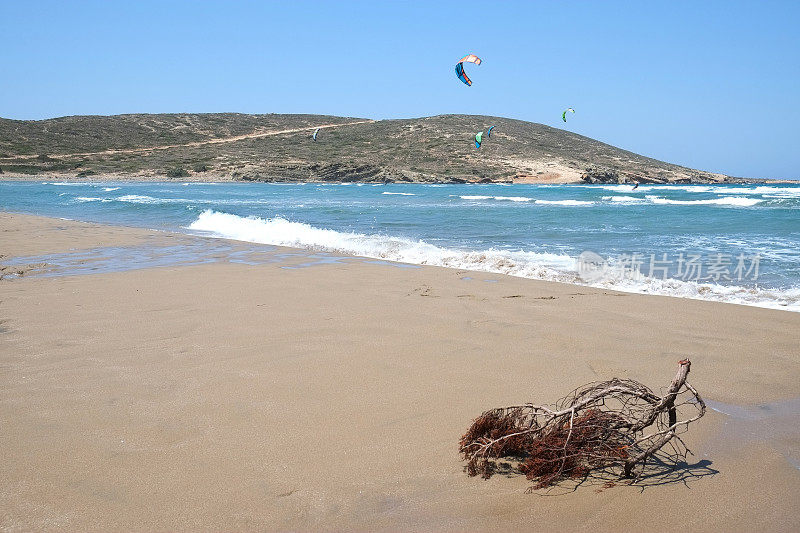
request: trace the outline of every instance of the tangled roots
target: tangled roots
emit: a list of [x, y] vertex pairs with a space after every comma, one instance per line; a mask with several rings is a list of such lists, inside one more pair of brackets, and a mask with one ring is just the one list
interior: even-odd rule
[[[623, 477], [631, 478], [637, 464], [643, 468], [647, 460], [669, 444], [671, 458], [685, 458], [689, 451], [678, 435], [705, 413], [705, 405], [699, 394], [686, 380], [691, 363], [680, 360], [678, 371], [664, 397], [659, 397], [638, 381], [616, 379], [584, 386], [562, 399], [552, 408], [530, 404], [488, 410], [477, 418], [460, 441], [460, 451], [467, 463], [466, 470], [470, 476], [480, 475], [487, 479], [495, 473], [500, 459], [516, 461], [518, 470], [534, 482], [534, 489], [550, 486], [564, 479], [586, 478], [594, 470], [618, 467]], [[690, 415], [678, 420], [679, 408], [694, 410]]]

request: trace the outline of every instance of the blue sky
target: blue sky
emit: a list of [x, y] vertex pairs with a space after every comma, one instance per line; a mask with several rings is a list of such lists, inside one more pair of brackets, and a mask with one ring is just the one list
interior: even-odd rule
[[[684, 165], [741, 176], [800, 178], [800, 1], [528, 2], [166, 2], [52, 2], [0, 0], [0, 117], [32, 120], [66, 115], [177, 112], [316, 113], [377, 118], [405, 118], [447, 113], [486, 114], [516, 118], [565, 128], [641, 154]], [[469, 52], [481, 56], [485, 63], [467, 69], [475, 84], [469, 88], [456, 80], [454, 62]], [[559, 116], [565, 107], [577, 109], [565, 126]]]

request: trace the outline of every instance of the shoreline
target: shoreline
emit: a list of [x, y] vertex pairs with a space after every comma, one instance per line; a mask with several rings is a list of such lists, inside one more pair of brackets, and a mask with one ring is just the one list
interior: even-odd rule
[[[260, 245], [254, 257], [237, 255], [248, 243], [230, 241], [230, 249], [211, 249], [215, 261], [78, 275], [0, 280], [4, 296], [0, 305], [0, 420], [5, 428], [0, 442], [8, 458], [0, 467], [0, 527], [9, 529], [90, 530], [172, 529], [433, 530], [583, 529], [633, 531], [669, 521], [679, 530], [793, 530], [800, 522], [798, 506], [800, 437], [784, 412], [800, 395], [800, 315], [759, 308], [613, 292], [544, 281], [423, 266], [408, 268], [350, 258], [309, 260], [313, 252]], [[765, 405], [755, 413], [767, 413], [774, 403], [778, 418], [761, 418], [758, 427], [712, 410], [682, 436], [695, 455], [669, 479], [643, 486], [604, 488], [588, 485], [552, 498], [524, 492], [530, 483], [520, 476], [496, 476], [488, 481], [467, 477], [457, 453], [458, 439], [474, 417], [487, 408], [521, 402], [551, 403], [583, 383], [616, 377], [638, 379], [658, 392], [670, 379], [678, 359], [692, 359], [691, 382], [705, 398], [738, 406]], [[5, 257], [80, 252], [105, 248], [170, 250], [183, 246], [207, 247], [211, 238], [5, 213], [0, 215]], [[91, 256], [75, 262], [92, 268]]]
[[[154, 182], [175, 183], [257, 183], [290, 184], [312, 183], [319, 184], [347, 184], [360, 183], [373, 185], [378, 184], [388, 185], [395, 184], [438, 184], [480, 185], [493, 184], [531, 185], [630, 185], [632, 181], [618, 181], [596, 182], [581, 180], [566, 181], [560, 177], [532, 179], [528, 176], [506, 180], [461, 180], [457, 181], [447, 180], [420, 180], [414, 181], [381, 179], [377, 181], [361, 180], [350, 181], [321, 179], [317, 180], [295, 180], [246, 178], [229, 176], [193, 175], [177, 178], [170, 178], [164, 175], [141, 175], [111, 174], [80, 176], [73, 174], [65, 174], [51, 173], [39, 175], [30, 175], [14, 173], [2, 173], [0, 177], [0, 181], [48, 181], [52, 180], [83, 183], [126, 182], [134, 182], [150, 183]], [[769, 178], [731, 178], [727, 180], [713, 181], [640, 181], [645, 185], [671, 186], [736, 185], [785, 185], [800, 184], [800, 180]]]
[[[720, 285], [690, 281], [673, 280], [681, 288], [695, 289], [697, 293], [683, 294], [671, 294], [667, 292], [649, 292], [649, 285], [645, 283], [633, 286], [592, 284], [581, 279], [575, 271], [557, 271], [550, 277], [531, 277], [517, 273], [503, 272], [490, 268], [472, 268], [476, 265], [457, 265], [429, 263], [417, 263], [397, 258], [390, 258], [374, 255], [351, 253], [338, 249], [330, 250], [321, 245], [310, 248], [296, 247], [281, 244], [261, 243], [249, 240], [241, 240], [209, 231], [186, 228], [182, 231], [172, 228], [155, 229], [142, 226], [134, 226], [116, 225], [112, 223], [102, 222], [101, 223], [124, 228], [141, 229], [192, 236], [249, 244], [266, 244], [304, 252], [310, 249], [320, 250], [344, 257], [364, 258], [413, 265], [462, 270], [479, 274], [490, 274], [507, 275], [514, 278], [563, 284], [571, 287], [592, 288], [605, 291], [648, 296], [657, 296], [687, 300], [720, 303], [741, 306], [775, 310], [794, 313], [800, 312], [796, 302], [788, 303], [778, 300], [770, 293], [781, 289], [761, 289], [764, 293], [761, 298], [750, 301], [738, 301], [731, 296], [752, 298], [753, 290], [742, 286]], [[740, 293], [729, 293], [730, 288], [738, 289]], [[28, 216], [40, 216], [32, 213], [18, 213]], [[648, 282], [657, 281], [657, 278], [645, 278]], [[61, 218], [63, 220], [81, 221], [77, 219]], [[114, 183], [112, 182], [95, 182], [99, 183]]]

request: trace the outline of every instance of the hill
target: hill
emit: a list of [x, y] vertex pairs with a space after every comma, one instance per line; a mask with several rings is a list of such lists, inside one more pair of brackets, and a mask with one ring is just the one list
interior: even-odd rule
[[[76, 116], [36, 121], [0, 120], [0, 169], [6, 177], [46, 176], [71, 177], [101, 176], [118, 178], [293, 181], [377, 181], [566, 183], [571, 182], [624, 182], [703, 183], [739, 180], [718, 174], [696, 170], [648, 158], [577, 134], [536, 123], [490, 116], [446, 115], [413, 119], [372, 121], [367, 119], [318, 115], [251, 115], [223, 113], [219, 114], [141, 114], [110, 116]], [[491, 125], [495, 126], [491, 139], [486, 139], [479, 151], [471, 140], [477, 131], [484, 131]], [[310, 136], [316, 127], [322, 127], [315, 143]]]

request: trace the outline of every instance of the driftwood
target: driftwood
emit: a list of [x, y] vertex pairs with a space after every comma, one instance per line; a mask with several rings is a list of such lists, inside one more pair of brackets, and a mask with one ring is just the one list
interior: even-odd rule
[[[685, 459], [689, 451], [679, 435], [692, 423], [704, 415], [706, 407], [698, 392], [686, 381], [691, 365], [689, 359], [680, 362], [677, 373], [662, 398], [637, 381], [616, 379], [587, 385], [574, 391], [551, 408], [530, 404], [493, 409], [485, 412], [475, 420], [460, 442], [460, 451], [467, 463], [467, 474], [474, 476], [479, 474], [488, 479], [497, 471], [499, 460], [515, 461], [518, 470], [535, 482], [534, 488], [546, 487], [568, 478], [577, 479], [586, 478], [592, 471], [616, 469], [621, 477], [638, 481], [648, 460], [668, 445], [672, 460]], [[633, 471], [639, 466], [639, 474]]]

